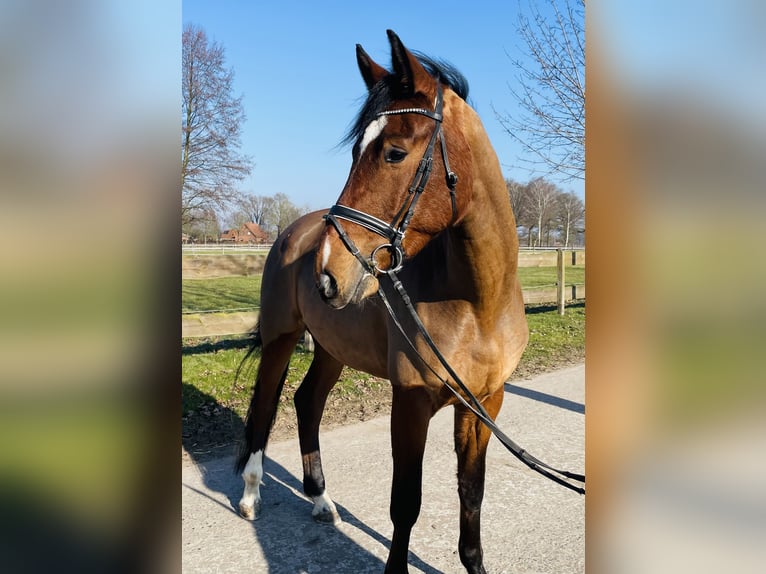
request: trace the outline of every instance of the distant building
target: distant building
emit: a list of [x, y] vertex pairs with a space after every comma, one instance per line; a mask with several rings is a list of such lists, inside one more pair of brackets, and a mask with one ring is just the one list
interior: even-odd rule
[[251, 222], [243, 224], [240, 228], [227, 230], [220, 234], [219, 241], [225, 243], [250, 244], [256, 244], [267, 243], [269, 240], [267, 234], [262, 230], [258, 224]]

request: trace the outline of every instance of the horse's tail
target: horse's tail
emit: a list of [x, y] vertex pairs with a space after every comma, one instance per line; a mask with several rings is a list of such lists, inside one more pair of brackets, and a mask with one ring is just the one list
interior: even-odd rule
[[[241, 445], [239, 456], [235, 467], [237, 473], [241, 473], [244, 469], [252, 452], [253, 442], [253, 426], [252, 421], [254, 406], [258, 400], [261, 387], [260, 382], [260, 367], [255, 379], [255, 383], [251, 400], [245, 420], [245, 440]], [[262, 341], [260, 333], [260, 321], [256, 326], [252, 334], [252, 341], [247, 353], [238, 366], [235, 376], [235, 382], [239, 379], [242, 374], [251, 372], [254, 359], [253, 355], [256, 350], [262, 347]], [[288, 371], [286, 366], [279, 383], [280, 391], [287, 376]], [[272, 419], [269, 423], [268, 428], [272, 428], [276, 415], [277, 410], [276, 407], [273, 411]]]
[[253, 363], [252, 354], [258, 349], [262, 347], [262, 339], [260, 331], [260, 319], [258, 319], [255, 327], [250, 334], [251, 339], [248, 347], [248, 351], [238, 366], [235, 373], [234, 382], [237, 383], [241, 375], [249, 373]]

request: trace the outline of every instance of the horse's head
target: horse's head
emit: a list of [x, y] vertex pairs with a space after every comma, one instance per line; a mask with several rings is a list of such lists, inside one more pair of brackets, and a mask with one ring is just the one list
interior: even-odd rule
[[393, 67], [392, 74], [373, 61], [361, 47], [357, 45], [358, 65], [368, 89], [368, 97], [347, 139], [353, 143], [353, 161], [347, 181], [336, 204], [326, 217], [327, 226], [320, 240], [315, 267], [318, 288], [324, 300], [336, 308], [359, 302], [377, 291], [377, 275], [390, 269], [397, 269], [418, 252], [434, 237], [464, 217], [470, 201], [472, 167], [469, 150], [462, 128], [465, 117], [467, 85], [462, 77], [452, 69], [422, 57], [417, 58], [405, 48], [396, 34], [389, 30]]

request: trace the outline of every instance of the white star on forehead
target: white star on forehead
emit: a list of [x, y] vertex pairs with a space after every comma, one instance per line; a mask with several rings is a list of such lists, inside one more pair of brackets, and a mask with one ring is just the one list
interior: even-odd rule
[[369, 124], [365, 130], [360, 145], [359, 155], [362, 155], [369, 143], [375, 140], [382, 132], [388, 121], [387, 116], [380, 116]]

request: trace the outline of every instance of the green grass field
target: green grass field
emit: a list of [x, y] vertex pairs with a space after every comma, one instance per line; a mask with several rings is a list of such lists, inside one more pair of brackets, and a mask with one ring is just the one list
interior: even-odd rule
[[225, 277], [210, 279], [182, 279], [182, 313], [211, 311], [216, 310], [222, 311], [249, 310], [258, 307], [260, 303], [261, 275], [247, 277]]
[[[183, 401], [183, 414], [198, 410], [213, 399], [220, 405], [233, 411], [241, 417], [245, 416], [260, 354], [258, 350], [254, 354], [255, 362], [235, 381], [237, 369], [246, 353], [244, 339], [227, 341], [214, 341], [185, 347], [182, 359]], [[524, 377], [583, 360], [585, 350], [585, 304], [578, 304], [567, 308], [566, 314], [562, 317], [551, 306], [533, 306], [527, 308], [527, 316], [530, 332], [530, 339], [515, 376]], [[337, 396], [358, 395], [372, 388], [376, 389], [388, 383], [364, 373], [345, 368], [333, 392]], [[290, 403], [294, 393], [308, 369], [313, 355], [305, 351], [299, 346], [292, 358], [280, 404]]]
[[[260, 358], [260, 350], [256, 350], [253, 355], [253, 362], [244, 369], [237, 380], [236, 376], [237, 370], [246, 354], [246, 349], [233, 347], [206, 353], [198, 353], [185, 355], [182, 360], [182, 378], [183, 382], [182, 405], [183, 415], [198, 410], [213, 398], [222, 406], [230, 409], [244, 419], [250, 399], [255, 375]], [[280, 398], [280, 405], [291, 404], [293, 396], [309, 367], [314, 355], [299, 346], [293, 354], [282, 394]], [[379, 388], [389, 383], [371, 376], [346, 367], [332, 392], [336, 395], [359, 395], [369, 388]]]
[[[210, 279], [183, 279], [182, 284], [182, 312], [187, 313], [213, 311], [230, 311], [252, 309], [257, 308], [260, 303], [260, 297], [261, 275], [257, 275], [249, 277], [226, 277]], [[556, 267], [524, 267], [519, 269], [519, 276], [523, 288], [533, 288], [556, 284]], [[566, 267], [565, 283], [570, 284], [584, 284], [585, 272], [584, 265]]]
[[[556, 267], [520, 267], [518, 270], [519, 279], [523, 289], [527, 289], [545, 286], [555, 285], [557, 281]], [[575, 266], [566, 266], [565, 271], [565, 284], [585, 284], [585, 265], [577, 265]]]

